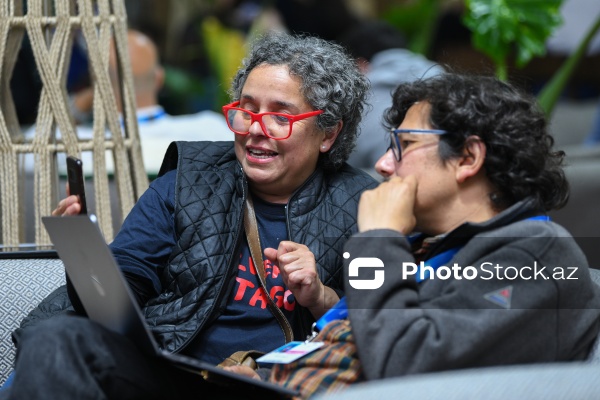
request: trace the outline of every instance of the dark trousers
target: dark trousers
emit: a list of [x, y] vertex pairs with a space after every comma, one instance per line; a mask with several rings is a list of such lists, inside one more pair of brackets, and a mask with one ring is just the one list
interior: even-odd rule
[[200, 376], [177, 368], [162, 359], [142, 354], [130, 340], [123, 336], [115, 333], [86, 318], [73, 316], [56, 316], [25, 330], [17, 352], [13, 382], [6, 391], [2, 391], [0, 399], [184, 399], [190, 398], [199, 399], [209, 398], [214, 391]]

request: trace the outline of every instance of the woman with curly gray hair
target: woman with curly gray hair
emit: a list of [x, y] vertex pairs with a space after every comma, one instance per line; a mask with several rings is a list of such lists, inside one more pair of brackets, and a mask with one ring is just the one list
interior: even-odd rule
[[[159, 176], [137, 202], [110, 246], [161, 348], [217, 365], [237, 351], [254, 350], [266, 353], [293, 339], [305, 340], [313, 323], [343, 295], [342, 245], [357, 230], [356, 215], [361, 192], [377, 185], [374, 179], [344, 163], [354, 145], [369, 84], [340, 46], [315, 38], [274, 34], [256, 40], [232, 84], [232, 103], [222, 107], [229, 127], [235, 134], [235, 142], [175, 142], [168, 148]], [[30, 322], [18, 339], [18, 353], [13, 383], [9, 389], [8, 398], [42, 398], [51, 392], [53, 398], [197, 398], [209, 385], [201, 378], [141, 352], [130, 340], [82, 317], [64, 315]], [[71, 196], [60, 202], [53, 215], [79, 214], [81, 208], [77, 196]], [[42, 303], [34, 315], [52, 314], [70, 305], [54, 303], [67, 297], [53, 296]], [[67, 285], [68, 298], [78, 313], [84, 313], [75, 290]]]
[[323, 111], [316, 119], [316, 125], [328, 135], [337, 135], [336, 139], [328, 150], [321, 155], [320, 162], [323, 167], [329, 169], [339, 169], [348, 158], [356, 143], [358, 125], [361, 120], [365, 104], [365, 99], [368, 88], [368, 82], [364, 76], [356, 67], [354, 61], [349, 58], [341, 47], [315, 37], [297, 37], [273, 34], [257, 41], [235, 77], [230, 92], [233, 100], [240, 100], [243, 88], [249, 75], [255, 68], [267, 65], [274, 66], [285, 66], [291, 77], [299, 79], [299, 92], [313, 109]]

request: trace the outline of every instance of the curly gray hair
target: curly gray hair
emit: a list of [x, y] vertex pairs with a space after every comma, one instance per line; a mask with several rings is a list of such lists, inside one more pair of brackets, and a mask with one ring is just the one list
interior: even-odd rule
[[326, 131], [332, 129], [341, 120], [344, 124], [335, 142], [329, 151], [321, 155], [319, 161], [321, 167], [327, 170], [338, 170], [348, 158], [355, 146], [358, 133], [358, 125], [362, 117], [363, 110], [366, 105], [366, 98], [369, 87], [368, 81], [358, 69], [354, 61], [340, 45], [315, 37], [301, 35], [295, 36], [279, 33], [272, 33], [261, 37], [254, 42], [247, 56], [232, 82], [230, 92], [233, 102], [240, 99], [242, 89], [250, 72], [258, 66], [265, 64], [287, 66], [291, 75], [298, 76], [301, 80], [301, 92], [311, 107], [325, 111], [317, 117], [317, 126]]

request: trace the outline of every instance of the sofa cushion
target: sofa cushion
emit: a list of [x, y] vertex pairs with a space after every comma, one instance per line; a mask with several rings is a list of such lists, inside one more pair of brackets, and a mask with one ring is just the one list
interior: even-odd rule
[[15, 348], [11, 335], [19, 327], [22, 320], [47, 296], [60, 286], [65, 284], [64, 267], [61, 260], [57, 259], [0, 259], [0, 384], [4, 383], [12, 370], [15, 353]]

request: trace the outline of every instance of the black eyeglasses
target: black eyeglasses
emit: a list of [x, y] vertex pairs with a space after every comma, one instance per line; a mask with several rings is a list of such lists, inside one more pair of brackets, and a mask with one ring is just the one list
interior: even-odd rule
[[392, 150], [397, 161], [400, 162], [402, 158], [402, 149], [401, 142], [399, 138], [399, 134], [431, 134], [442, 135], [448, 133], [448, 132], [444, 130], [428, 129], [395, 129], [390, 131], [390, 136], [391, 140], [390, 147]]

